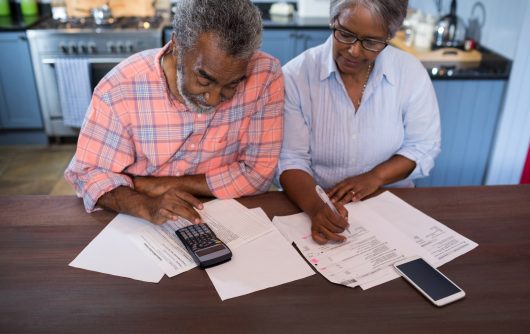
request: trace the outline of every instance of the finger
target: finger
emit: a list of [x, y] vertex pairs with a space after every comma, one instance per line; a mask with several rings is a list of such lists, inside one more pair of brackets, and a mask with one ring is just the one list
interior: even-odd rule
[[341, 202], [337, 202], [337, 208], [340, 214], [343, 218], [347, 220], [349, 212], [348, 211]]
[[179, 216], [185, 219], [194, 224], [198, 224], [202, 223], [202, 220], [200, 216], [194, 208], [190, 206], [191, 205], [186, 202], [183, 201], [179, 204], [176, 203], [172, 205], [171, 211], [175, 213]]
[[343, 201], [344, 197], [346, 196], [351, 189], [351, 186], [347, 185], [342, 185], [344, 186], [338, 187], [333, 196], [332, 199], [336, 201]]
[[357, 191], [352, 199], [352, 202], [357, 202], [361, 200], [370, 194], [372, 192], [369, 192], [363, 189], [364, 190]]
[[178, 219], [178, 215], [175, 214], [168, 210], [164, 208], [160, 208], [158, 211], [158, 217], [154, 218], [157, 220], [157, 224], [163, 224], [168, 220], [176, 220]]
[[326, 227], [322, 226], [320, 228], [320, 233], [322, 233], [326, 239], [335, 241], [339, 242], [342, 242], [347, 239], [346, 238], [346, 237], [336, 233], [334, 233], [326, 229]]
[[348, 225], [347, 218], [347, 210], [339, 203], [337, 203], [337, 208], [339, 211], [339, 215], [334, 213], [326, 216], [326, 221], [325, 219], [321, 224], [333, 232], [338, 233], [343, 232]]
[[327, 243], [328, 240], [319, 232], [315, 230], [312, 231], [312, 236], [313, 240], [319, 244], [323, 244]]
[[347, 192], [340, 202], [342, 204], [346, 204], [353, 201], [353, 199], [356, 193], [354, 190], [351, 190]]
[[186, 192], [177, 192], [176, 195], [177, 196], [183, 200], [188, 203], [192, 206], [200, 210], [203, 209], [203, 204], [201, 201], [191, 194]]

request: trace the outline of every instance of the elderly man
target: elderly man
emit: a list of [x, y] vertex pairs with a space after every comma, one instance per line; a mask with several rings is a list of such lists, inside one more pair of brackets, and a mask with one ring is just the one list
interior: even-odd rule
[[200, 218], [196, 210], [203, 207], [197, 196], [214, 196], [220, 198], [232, 198], [264, 192], [269, 188], [277, 164], [282, 139], [284, 86], [280, 63], [270, 56], [258, 51], [261, 40], [261, 17], [258, 9], [248, 0], [181, 0], [176, 3], [172, 41], [161, 49], [147, 50], [132, 56], [117, 66], [104, 77], [96, 88], [79, 137], [76, 154], [65, 172], [65, 177], [73, 186], [89, 213], [99, 207], [140, 217], [159, 225], [179, 216], [199, 224]]

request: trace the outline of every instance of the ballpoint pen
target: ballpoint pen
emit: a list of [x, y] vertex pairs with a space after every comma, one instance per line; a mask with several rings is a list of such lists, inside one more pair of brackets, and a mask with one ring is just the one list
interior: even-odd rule
[[[327, 195], [325, 191], [318, 185], [317, 184], [315, 188], [318, 195], [324, 202], [335, 214], [340, 216], [340, 213]], [[347, 230], [350, 235], [351, 233], [348, 227], [347, 226], [346, 229]]]

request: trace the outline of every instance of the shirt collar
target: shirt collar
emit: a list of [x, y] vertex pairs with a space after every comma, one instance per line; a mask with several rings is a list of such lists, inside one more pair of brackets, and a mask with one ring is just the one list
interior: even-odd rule
[[[395, 78], [396, 76], [393, 62], [395, 50], [393, 46], [389, 45], [377, 56], [374, 66], [372, 76], [375, 79], [374, 82], [379, 82], [384, 77], [391, 85], [395, 85]], [[333, 35], [331, 35], [324, 44], [322, 63], [325, 65], [321, 67], [320, 74], [320, 80], [326, 80], [335, 72], [337, 76], [339, 75], [337, 66], [333, 58]]]

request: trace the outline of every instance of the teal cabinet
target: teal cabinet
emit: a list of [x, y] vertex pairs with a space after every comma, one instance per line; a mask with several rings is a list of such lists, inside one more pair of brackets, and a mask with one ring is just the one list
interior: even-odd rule
[[19, 129], [43, 129], [43, 124], [37, 94], [29, 48], [25, 32], [1, 32], [0, 38], [0, 129], [8, 130]]
[[263, 34], [262, 45], [261, 50], [272, 55], [280, 60], [281, 64], [285, 64], [290, 60], [309, 48], [322, 44], [330, 35], [330, 29], [264, 29]]
[[505, 91], [506, 80], [432, 80], [437, 96], [440, 112], [442, 135], [441, 152], [435, 162], [435, 166], [428, 177], [415, 182], [418, 187], [441, 186], [471, 186], [484, 184], [487, 170], [487, 166], [491, 152], [497, 124]]

